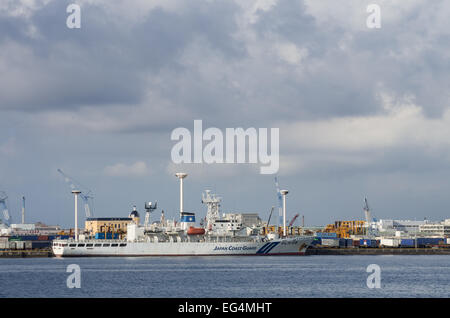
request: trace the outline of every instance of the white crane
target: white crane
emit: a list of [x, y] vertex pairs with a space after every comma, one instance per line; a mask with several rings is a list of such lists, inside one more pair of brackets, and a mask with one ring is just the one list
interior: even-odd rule
[[[283, 215], [283, 206], [282, 195], [280, 190], [278, 180], [276, 176], [275, 178], [275, 185], [277, 193], [278, 205], [279, 214], [277, 222], [277, 227], [278, 227], [284, 222], [282, 221]], [[278, 229], [277, 230], [278, 232]]]
[[377, 233], [376, 232], [373, 228], [372, 223], [374, 220], [371, 214], [371, 210], [369, 207], [367, 198], [365, 196], [364, 201], [364, 206], [363, 208], [365, 215], [367, 229], [367, 233], [365, 233], [369, 236], [373, 236]]
[[8, 223], [10, 223], [10, 220], [11, 218], [8, 210], [6, 201], [8, 197], [4, 191], [0, 191], [0, 208], [2, 209], [3, 219]]
[[82, 192], [79, 194], [82, 199], [84, 203], [84, 205], [86, 217], [91, 217], [94, 215], [92, 206], [93, 206], [93, 195], [92, 191], [73, 179], [73, 178], [64, 173], [61, 169], [57, 169], [57, 170], [64, 178], [65, 182], [69, 185], [72, 190], [79, 190]]

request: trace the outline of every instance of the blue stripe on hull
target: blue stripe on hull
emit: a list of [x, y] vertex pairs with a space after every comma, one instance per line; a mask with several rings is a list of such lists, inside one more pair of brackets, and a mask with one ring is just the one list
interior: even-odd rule
[[278, 242], [269, 242], [271, 243], [267, 243], [260, 248], [256, 253], [257, 254], [266, 254], [276, 246], [280, 243]]

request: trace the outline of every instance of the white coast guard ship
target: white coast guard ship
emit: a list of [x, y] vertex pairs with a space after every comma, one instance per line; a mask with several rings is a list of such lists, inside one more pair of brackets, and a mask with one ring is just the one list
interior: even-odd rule
[[[221, 218], [219, 211], [221, 199], [207, 190], [202, 196], [202, 203], [206, 204], [208, 209], [206, 217], [201, 223], [202, 227], [195, 227], [195, 213], [180, 212], [180, 223], [173, 220], [166, 220], [162, 211], [160, 221], [149, 224], [150, 212], [156, 209], [156, 204], [146, 203], [145, 207], [147, 211], [144, 225], [139, 225], [139, 214], [134, 210], [130, 216], [133, 220], [127, 227], [126, 239], [120, 240], [110, 240], [90, 239], [82, 236], [77, 240], [55, 240], [52, 247], [54, 255], [64, 257], [75, 256], [191, 256], [236, 255], [304, 255], [306, 250], [313, 240], [313, 236], [306, 236], [280, 237], [275, 234], [263, 235], [262, 223], [257, 214], [225, 214]], [[183, 211], [182, 202], [182, 178], [180, 178], [180, 211]]]

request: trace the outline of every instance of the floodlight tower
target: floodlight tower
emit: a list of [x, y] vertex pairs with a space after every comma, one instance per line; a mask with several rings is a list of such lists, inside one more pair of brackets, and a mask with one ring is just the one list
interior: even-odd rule
[[78, 190], [72, 190], [73, 195], [74, 193], [75, 203], [75, 241], [78, 241], [78, 203], [78, 195], [82, 192]]
[[183, 211], [183, 179], [189, 174], [185, 173], [179, 172], [174, 175], [178, 178], [179, 178], [180, 182], [180, 218]]
[[286, 237], [286, 203], [286, 195], [287, 195], [289, 191], [287, 190], [281, 190], [280, 193], [282, 194], [283, 202], [283, 236]]
[[25, 224], [25, 196], [22, 196], [22, 224]]

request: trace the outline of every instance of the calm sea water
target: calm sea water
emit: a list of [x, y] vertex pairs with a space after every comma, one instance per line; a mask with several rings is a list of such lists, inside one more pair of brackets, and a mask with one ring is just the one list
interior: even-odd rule
[[[364, 297], [450, 297], [450, 256], [437, 255], [435, 256], [315, 256], [213, 257], [157, 257], [123, 258], [68, 258], [62, 259], [48, 258], [0, 259], [0, 297], [190, 297]], [[365, 283], [369, 274], [365, 270], [369, 264], [378, 264], [381, 269], [381, 289], [369, 289]], [[70, 274], [66, 272], [68, 264], [78, 264], [81, 269], [81, 288], [67, 288], [66, 281]]]

